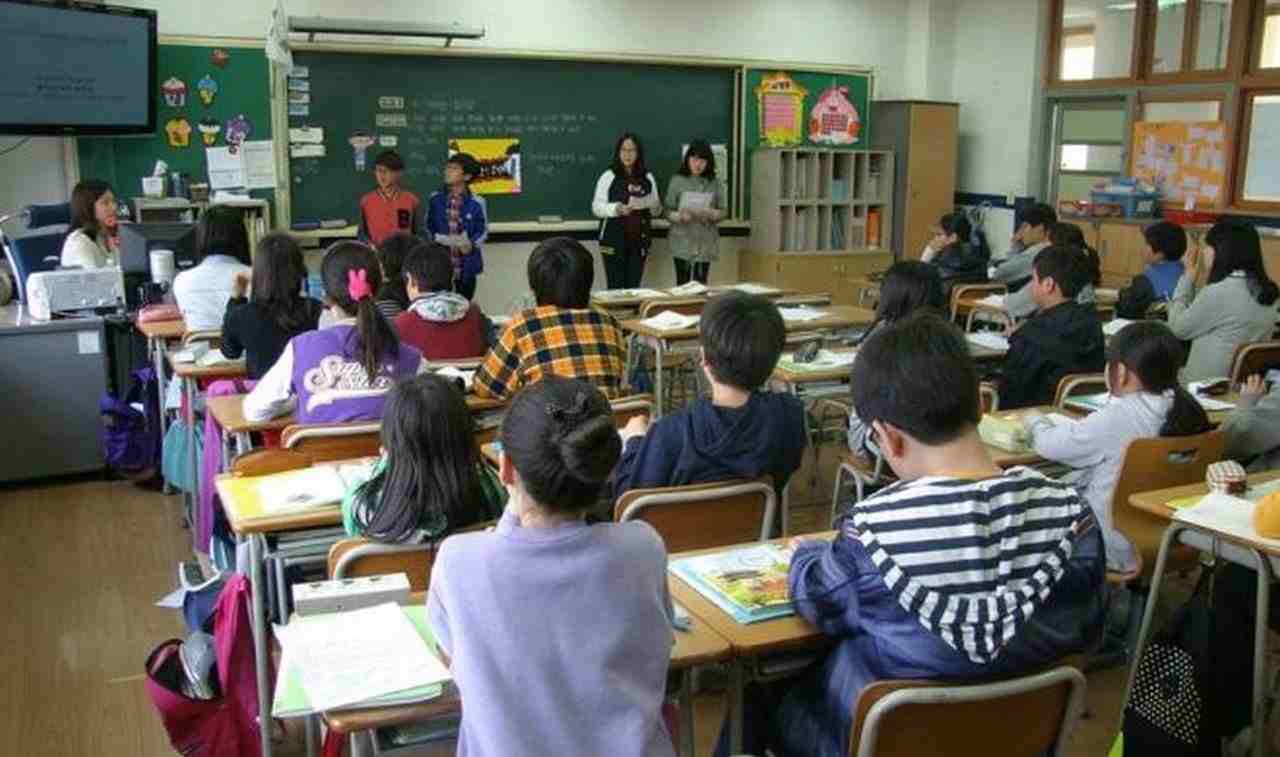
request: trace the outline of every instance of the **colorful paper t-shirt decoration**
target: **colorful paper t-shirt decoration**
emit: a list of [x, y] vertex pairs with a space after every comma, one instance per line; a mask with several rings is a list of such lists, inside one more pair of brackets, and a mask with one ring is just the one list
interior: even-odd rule
[[198, 81], [196, 86], [198, 95], [202, 103], [206, 106], [211, 105], [219, 90], [218, 82], [212, 78], [208, 73]]
[[207, 146], [211, 146], [215, 145], [219, 134], [222, 130], [222, 126], [217, 121], [211, 117], [206, 117], [199, 122], [198, 126], [203, 144]]
[[856, 143], [861, 129], [861, 121], [859, 113], [848, 97], [848, 86], [833, 84], [819, 95], [817, 103], [811, 111], [809, 125], [809, 140], [820, 144], [847, 145]]
[[225, 134], [224, 137], [226, 142], [230, 147], [232, 153], [236, 152], [240, 144], [247, 140], [252, 133], [253, 128], [251, 123], [244, 114], [240, 114], [235, 117], [226, 121], [224, 127]]
[[356, 132], [347, 140], [353, 149], [355, 170], [362, 171], [366, 169], [366, 154], [369, 147], [375, 144], [377, 140], [372, 136], [364, 132]]
[[760, 138], [767, 146], [778, 147], [799, 144], [803, 137], [803, 104], [808, 91], [784, 72], [775, 72], [765, 76], [755, 89], [759, 118]]
[[167, 106], [172, 107], [181, 107], [185, 106], [188, 89], [185, 82], [175, 77], [170, 76], [162, 85], [162, 93]]
[[185, 147], [189, 146], [192, 127], [186, 118], [174, 118], [166, 122], [165, 129], [169, 146], [174, 147]]

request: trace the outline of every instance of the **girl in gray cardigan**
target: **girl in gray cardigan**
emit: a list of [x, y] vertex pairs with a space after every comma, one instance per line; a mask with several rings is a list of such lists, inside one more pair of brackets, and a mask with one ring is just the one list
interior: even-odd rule
[[[1254, 227], [1235, 221], [1225, 221], [1214, 224], [1199, 250], [1189, 250], [1185, 257], [1185, 271], [1174, 292], [1168, 308], [1168, 326], [1178, 338], [1192, 342], [1187, 363], [1181, 374], [1181, 380], [1185, 382], [1228, 376], [1235, 350], [1242, 344], [1270, 339], [1276, 328], [1276, 300], [1280, 291], [1267, 274], [1263, 264], [1259, 237]], [[1209, 269], [1207, 284], [1198, 289], [1196, 285], [1202, 269]]]
[[665, 198], [665, 205], [670, 226], [668, 241], [674, 260], [677, 285], [685, 284], [692, 278], [702, 283], [707, 284], [710, 263], [718, 259], [719, 246], [718, 222], [725, 217], [724, 202], [715, 173], [714, 157], [710, 146], [705, 140], [697, 139], [690, 143], [678, 173], [670, 179]]

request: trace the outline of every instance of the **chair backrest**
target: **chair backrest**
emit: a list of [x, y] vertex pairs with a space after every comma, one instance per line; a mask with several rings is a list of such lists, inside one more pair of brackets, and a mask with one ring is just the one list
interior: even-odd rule
[[220, 348], [221, 342], [221, 329], [207, 329], [205, 330], [196, 330], [186, 332], [183, 337], [183, 346], [189, 346], [195, 343], [202, 342], [207, 342], [211, 348]]
[[17, 238], [5, 237], [5, 251], [14, 275], [18, 298], [27, 303], [26, 288], [27, 279], [32, 273], [55, 270], [59, 267], [61, 260], [61, 249], [67, 235], [64, 231], [55, 233], [32, 235]]
[[435, 542], [406, 544], [385, 544], [358, 537], [337, 540], [330, 548], [327, 561], [329, 579], [338, 579], [400, 573], [405, 573], [408, 577], [411, 591], [423, 591], [427, 589], [438, 546]]
[[1225, 446], [1225, 434], [1221, 429], [1191, 436], [1143, 438], [1132, 441], [1126, 449], [1112, 499], [1112, 519], [1114, 527], [1133, 543], [1140, 554], [1144, 565], [1153, 567], [1168, 521], [1136, 509], [1128, 503], [1133, 493], [1186, 485], [1204, 482], [1208, 465], [1221, 460]]
[[1073, 396], [1085, 394], [1093, 394], [1107, 391], [1105, 375], [1101, 373], [1090, 373], [1086, 374], [1068, 374], [1061, 378], [1056, 389], [1053, 405], [1059, 408], [1064, 408], [1066, 400]]
[[961, 685], [915, 680], [881, 680], [868, 685], [860, 691], [854, 705], [849, 754], [855, 757], [974, 757], [997, 754], [1003, 757], [1036, 757], [1065, 754], [1065, 744], [1084, 707], [1085, 678], [1076, 668], [1058, 667], [1046, 672], [994, 682]]
[[286, 427], [282, 432], [281, 445], [284, 449], [295, 451], [304, 455], [314, 462], [349, 459], [380, 455], [381, 435], [381, 422], [360, 422], [321, 424], [297, 424]]
[[231, 460], [230, 469], [234, 475], [250, 477], [266, 475], [310, 467], [313, 461], [307, 456], [299, 452], [278, 448], [260, 448], [238, 455]]
[[643, 520], [654, 527], [662, 537], [669, 553], [725, 546], [768, 538], [777, 505], [777, 496], [771, 477], [767, 476], [752, 480], [737, 480], [705, 484], [630, 490], [620, 497], [615, 506], [615, 521]]
[[701, 315], [707, 301], [705, 298], [663, 298], [642, 302], [639, 313], [639, 318], [644, 319], [665, 311], [672, 311], [682, 315]]
[[1007, 287], [1003, 284], [985, 283], [987, 284], [957, 284], [951, 289], [950, 308], [950, 313], [952, 321], [956, 319], [960, 302], [966, 300], [977, 300], [992, 294], [1007, 294]]
[[651, 416], [653, 412], [653, 395], [645, 393], [625, 396], [610, 400], [615, 427], [621, 429], [635, 416]]
[[1264, 341], [1241, 344], [1235, 351], [1232, 362], [1231, 379], [1233, 384], [1243, 383], [1250, 375], [1261, 374], [1272, 368], [1280, 367], [1280, 341]]

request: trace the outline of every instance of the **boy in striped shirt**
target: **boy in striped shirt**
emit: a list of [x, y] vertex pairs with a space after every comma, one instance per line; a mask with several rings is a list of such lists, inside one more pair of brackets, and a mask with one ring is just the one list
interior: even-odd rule
[[798, 613], [838, 641], [823, 665], [782, 689], [756, 691], [754, 704], [772, 708], [772, 716], [747, 714], [746, 723], [770, 721], [769, 732], [743, 750], [760, 754], [766, 745], [781, 753], [829, 756], [847, 755], [853, 704], [863, 686], [883, 678], [974, 680], [1028, 673], [1086, 648], [1101, 630], [1104, 557], [1101, 535], [1087, 506], [1072, 488], [1025, 467], [1004, 471], [993, 464], [975, 429], [980, 418], [977, 372], [961, 332], [934, 314], [918, 314], [882, 328], [861, 346], [850, 380], [857, 416], [873, 430], [881, 450], [901, 481], [858, 504], [838, 522], [833, 542], [798, 542], [790, 567], [790, 591]]

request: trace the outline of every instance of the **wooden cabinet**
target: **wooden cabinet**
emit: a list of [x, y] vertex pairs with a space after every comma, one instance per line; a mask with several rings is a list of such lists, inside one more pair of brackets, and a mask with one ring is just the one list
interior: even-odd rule
[[1097, 249], [1101, 258], [1103, 281], [1103, 286], [1115, 288], [1127, 286], [1133, 277], [1143, 270], [1141, 251], [1145, 242], [1140, 224], [1116, 222], [1105, 222], [1099, 224]]
[[889, 251], [847, 254], [831, 253], [760, 253], [744, 249], [739, 255], [739, 274], [741, 280], [759, 282], [803, 292], [830, 292], [834, 305], [857, 305], [867, 275], [885, 270], [894, 260]]
[[894, 196], [895, 213], [891, 247], [901, 259], [917, 259], [930, 238], [929, 229], [954, 208], [957, 176], [958, 132], [958, 103], [918, 101], [876, 101], [872, 106], [872, 132], [875, 147], [894, 151], [895, 157]]

